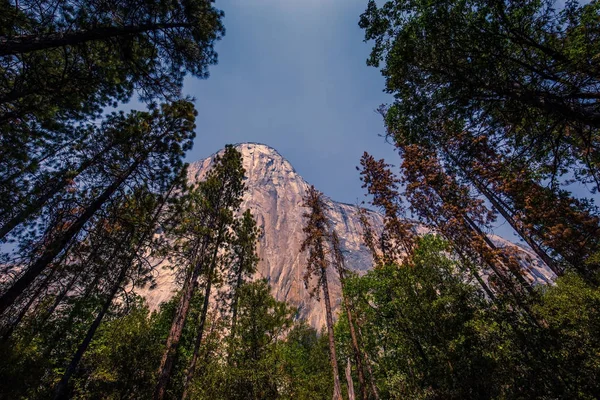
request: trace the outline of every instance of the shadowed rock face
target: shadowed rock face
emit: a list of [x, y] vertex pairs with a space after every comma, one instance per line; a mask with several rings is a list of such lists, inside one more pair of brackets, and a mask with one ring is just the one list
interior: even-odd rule
[[[298, 308], [298, 317], [306, 320], [309, 324], [318, 329], [325, 325], [324, 304], [311, 297], [304, 285], [303, 277], [306, 265], [306, 256], [299, 253], [303, 237], [303, 214], [302, 199], [309, 185], [275, 149], [262, 144], [244, 143], [235, 146], [241, 152], [246, 175], [247, 190], [240, 210], [250, 209], [263, 232], [258, 249], [260, 259], [256, 276], [268, 279], [275, 297]], [[340, 238], [348, 269], [362, 273], [372, 267], [372, 260], [368, 250], [362, 243], [361, 230], [356, 207], [326, 198], [329, 216]], [[155, 309], [162, 302], [170, 299], [177, 288], [172, 273], [168, 270], [161, 270], [154, 289], [145, 289], [140, 292], [147, 298], [151, 308]], [[212, 164], [215, 155], [190, 165], [189, 172], [189, 181], [201, 181]], [[332, 269], [328, 272], [332, 305], [335, 311], [339, 310], [341, 291], [337, 274]], [[544, 281], [551, 276], [545, 268], [531, 268], [530, 279]], [[372, 211], [369, 215], [373, 227], [382, 226], [382, 217]], [[493, 239], [500, 245], [513, 245], [499, 237]], [[524, 251], [524, 256], [536, 258], [531, 252]]]

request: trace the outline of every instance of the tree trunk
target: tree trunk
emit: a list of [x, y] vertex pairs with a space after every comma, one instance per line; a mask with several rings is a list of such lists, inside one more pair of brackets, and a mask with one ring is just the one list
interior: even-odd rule
[[326, 268], [321, 267], [320, 276], [321, 284], [323, 292], [323, 299], [325, 304], [326, 314], [326, 320], [329, 342], [330, 361], [332, 369], [334, 384], [333, 400], [342, 400], [341, 390], [335, 346], [335, 342], [333, 328], [333, 320], [326, 272]]
[[[176, 353], [183, 331], [190, 306], [191, 300], [196, 290], [203, 262], [203, 257], [194, 265], [189, 277], [184, 286], [179, 304], [167, 339], [165, 352], [164, 352], [158, 372], [158, 379], [153, 396], [153, 400], [162, 400], [164, 397], [175, 359]], [[200, 255], [204, 253], [206, 247], [202, 247]]]
[[[83, 355], [89, 346], [103, 318], [113, 301], [118, 291], [122, 286], [126, 279], [128, 271], [134, 263], [135, 258], [144, 245], [147, 239], [152, 233], [163, 208], [175, 185], [172, 185], [161, 203], [155, 210], [149, 225], [143, 233], [133, 253], [127, 259], [122, 267], [118, 277], [115, 282], [102, 308], [90, 327], [83, 341], [78, 348], [62, 378], [55, 388], [55, 400], [68, 399], [68, 384], [71, 377], [76, 371], [79, 363]], [[125, 249], [126, 245], [129, 240], [122, 240], [113, 254], [113, 258]]]
[[[167, 387], [170, 380], [171, 373], [175, 359], [176, 353], [183, 331], [189, 310], [190, 304], [198, 284], [198, 280], [205, 260], [210, 238], [204, 236], [200, 250], [196, 253], [199, 257], [190, 274], [190, 279], [186, 281], [177, 311], [172, 324], [167, 340], [165, 353], [164, 352], [158, 372], [158, 379], [153, 396], [153, 400], [163, 400]], [[213, 217], [206, 225], [213, 229], [217, 223]], [[213, 209], [219, 210], [223, 199], [219, 196], [219, 200]], [[223, 188], [221, 188], [221, 195]]]
[[[380, 399], [377, 387], [375, 383], [373, 371], [372, 370], [370, 358], [368, 352], [365, 351], [363, 354], [364, 354], [365, 359], [364, 359], [366, 367], [369, 377], [369, 383], [371, 390], [372, 393], [375, 400], [379, 400]], [[363, 337], [360, 325], [360, 324], [357, 320], [357, 325], [359, 336]]]
[[557, 276], [561, 276], [563, 272], [557, 264], [555, 260], [546, 253], [531, 236], [526, 233], [517, 223], [511, 213], [506, 208], [504, 203], [477, 178], [468, 173], [464, 166], [444, 147], [444, 151], [452, 161], [456, 167], [458, 167], [472, 183], [478, 191], [488, 199], [493, 206], [519, 235], [544, 262]]
[[[86, 289], [83, 295], [75, 305], [69, 314], [67, 321], [53, 334], [46, 347], [42, 356], [42, 359], [47, 359], [55, 348], [59, 341], [71, 326], [72, 323], [81, 309], [82, 302], [88, 299], [96, 285], [100, 279], [101, 275], [97, 273], [94, 279]], [[43, 327], [51, 316], [55, 310], [62, 301], [68, 292], [69, 291], [63, 291], [46, 313], [39, 326]], [[33, 334], [31, 340], [35, 337]]]
[[[237, 318], [238, 308], [239, 294], [239, 290], [243, 282], [243, 271], [241, 266], [243, 265], [243, 258], [239, 262], [240, 267], [238, 271], [235, 288], [234, 289], [234, 295], [232, 301], [232, 318], [230, 338], [230, 343], [233, 343], [236, 333]], [[229, 353], [228, 358], [231, 357]]]
[[89, 329], [84, 339], [78, 348], [61, 379], [55, 388], [54, 400], [68, 399], [68, 384], [70, 379], [75, 372], [82, 357], [92, 340], [98, 327], [113, 301], [114, 297], [124, 281], [131, 262], [127, 262], [121, 269], [120, 273], [106, 300]]
[[208, 271], [206, 287], [205, 292], [205, 296], [203, 300], [203, 306], [198, 331], [194, 345], [194, 349], [192, 359], [189, 366], [184, 383], [182, 398], [184, 400], [187, 398], [189, 386], [194, 375], [198, 357], [199, 350], [203, 339], [204, 327], [208, 310], [212, 285], [213, 276], [216, 266], [218, 254], [224, 232], [224, 228], [220, 229], [214, 246], [213, 253], [211, 257], [210, 264]]
[[6, 309], [12, 305], [23, 292], [70, 242], [80, 231], [83, 227], [115, 192], [121, 185], [133, 172], [142, 161], [137, 159], [122, 176], [105, 190], [84, 212], [66, 231], [52, 242], [36, 262], [28, 268], [24, 274], [0, 297], [0, 315], [4, 313]]
[[203, 338], [204, 329], [209, 305], [212, 282], [213, 268], [211, 268], [208, 277], [203, 302], [203, 306], [200, 318], [197, 335], [194, 344], [194, 348], [192, 358], [189, 365], [184, 383], [183, 392], [181, 399], [184, 400], [188, 397], [189, 386], [194, 376], [200, 348]]
[[105, 40], [111, 38], [138, 34], [151, 31], [180, 28], [189, 28], [193, 26], [188, 23], [157, 23], [128, 26], [112, 26], [98, 27], [83, 31], [67, 33], [58, 33], [41, 36], [33, 35], [21, 36], [14, 39], [6, 39], [0, 41], [0, 56], [13, 55], [37, 51], [66, 46], [73, 46], [92, 41]]
[[347, 379], [348, 391], [348, 400], [355, 400], [354, 386], [353, 383], [351, 369], [351, 365], [350, 358], [347, 358], [347, 363], [345, 371], [346, 381]]
[[[502, 257], [506, 264], [506, 266], [509, 271], [516, 279], [522, 287], [530, 293], [532, 293], [533, 289], [531, 286], [518, 271], [513, 271], [510, 267], [508, 257], [502, 252], [500, 252], [501, 257]], [[470, 226], [472, 230], [478, 234], [482, 238], [489, 248], [495, 251], [499, 249], [497, 247], [489, 238], [469, 217], [465, 216], [465, 219]]]
[[352, 313], [352, 308], [349, 300], [344, 292], [344, 284], [343, 282], [345, 278], [342, 271], [340, 271], [340, 280], [344, 305], [346, 311], [349, 327], [355, 363], [356, 363], [357, 374], [361, 393], [361, 397], [363, 400], [367, 400], [368, 396], [365, 381], [363, 365], [363, 359], [354, 325]]

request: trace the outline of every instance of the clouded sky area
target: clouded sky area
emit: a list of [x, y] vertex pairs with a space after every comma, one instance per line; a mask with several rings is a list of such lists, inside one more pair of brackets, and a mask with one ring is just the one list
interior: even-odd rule
[[356, 168], [364, 150], [397, 166], [398, 157], [391, 146], [377, 135], [384, 132], [381, 117], [373, 111], [381, 104], [390, 102], [390, 96], [382, 92], [385, 83], [377, 69], [365, 65], [371, 47], [363, 41], [363, 32], [357, 25], [359, 17], [366, 7], [367, 0], [217, 0], [215, 6], [225, 11], [226, 36], [215, 45], [219, 55], [219, 64], [211, 67], [209, 80], [186, 79], [184, 93], [195, 97], [198, 112], [196, 144], [186, 159], [193, 161], [206, 157], [230, 143], [247, 142], [261, 142], [276, 148], [307, 181], [337, 201], [353, 203], [364, 196]]

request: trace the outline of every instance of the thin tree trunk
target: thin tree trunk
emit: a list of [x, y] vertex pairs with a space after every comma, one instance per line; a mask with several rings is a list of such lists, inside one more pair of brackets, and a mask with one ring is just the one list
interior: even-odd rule
[[92, 340], [104, 316], [112, 303], [117, 292], [126, 278], [126, 274], [131, 263], [127, 262], [121, 269], [120, 273], [106, 300], [89, 329], [84, 339], [78, 348], [61, 379], [55, 388], [54, 400], [68, 399], [68, 388], [69, 380], [76, 371], [80, 361]]
[[[183, 331], [190, 306], [191, 300], [197, 288], [199, 278], [203, 262], [203, 257], [194, 265], [189, 277], [184, 286], [179, 304], [167, 339], [165, 352], [164, 352], [158, 372], [158, 379], [153, 396], [153, 400], [163, 400], [174, 363], [177, 350]], [[202, 246], [200, 255], [204, 253], [206, 247]]]
[[[234, 289], [234, 295], [232, 301], [232, 318], [230, 339], [230, 343], [233, 343], [236, 333], [237, 317], [238, 311], [239, 291], [241, 286], [243, 282], [243, 271], [241, 266], [243, 265], [243, 256], [239, 263], [240, 267], [238, 272], [236, 281], [236, 285]], [[230, 354], [228, 354], [228, 359], [230, 358]]]
[[[60, 338], [70, 329], [73, 321], [81, 309], [82, 302], [86, 300], [90, 295], [98, 282], [100, 278], [99, 272], [94, 278], [93, 282], [87, 287], [82, 297], [75, 305], [69, 314], [67, 321], [61, 325], [63, 326], [57, 330], [48, 342], [48, 345], [42, 356], [43, 359], [47, 359], [55, 348], [58, 343]], [[55, 301], [45, 316], [40, 326], [44, 326], [55, 310], [62, 301], [68, 292], [64, 290], [59, 297]], [[32, 341], [35, 336], [35, 334], [30, 337]]]
[[[85, 268], [82, 275], [77, 273], [74, 273], [70, 281], [60, 292], [51, 306], [46, 311], [41, 322], [36, 325], [43, 327], [47, 321], [52, 315], [56, 309], [64, 299], [75, 284], [81, 279], [82, 282], [85, 282], [91, 271]], [[92, 252], [81, 265], [87, 265], [90, 261], [98, 252], [102, 247], [106, 240], [106, 237], [103, 237], [101, 242], [96, 246], [94, 246]], [[100, 278], [100, 274], [97, 270], [95, 276], [90, 284], [84, 292], [83, 298], [84, 300], [88, 297]], [[72, 315], [69, 315], [69, 321], [64, 325], [69, 327], [72, 320]], [[59, 332], [58, 337], [62, 336], [63, 332]]]
[[332, 310], [331, 306], [326, 273], [326, 268], [321, 267], [320, 275], [321, 273], [321, 284], [323, 292], [323, 299], [325, 304], [326, 314], [326, 320], [329, 342], [330, 364], [331, 364], [334, 382], [333, 400], [342, 400], [341, 390], [335, 346], [335, 342], [333, 328], [333, 323]]
[[142, 161], [137, 159], [122, 176], [105, 190], [66, 231], [51, 243], [37, 261], [27, 269], [25, 273], [0, 297], [0, 316], [9, 307], [10, 307], [23, 292], [70, 242], [80, 231], [83, 227], [116, 191], [138, 166]]
[[[116, 294], [126, 279], [127, 273], [146, 240], [152, 233], [157, 223], [163, 208], [166, 202], [170, 196], [176, 184], [172, 184], [160, 205], [156, 209], [148, 227], [143, 233], [132, 255], [126, 261], [122, 267], [119, 275], [107, 299], [98, 315], [90, 327], [83, 341], [78, 348], [63, 376], [60, 382], [57, 384], [55, 392], [55, 400], [59, 400], [68, 398], [68, 384], [71, 377], [75, 372], [82, 357], [92, 340], [98, 327], [113, 301]], [[122, 240], [118, 248], [113, 254], [113, 258], [123, 249], [128, 241]]]
[[355, 398], [354, 387], [352, 378], [351, 365], [350, 358], [347, 358], [347, 363], [345, 371], [346, 381], [347, 379], [348, 391], [348, 400], [355, 400]]
[[105, 40], [111, 38], [138, 34], [150, 31], [193, 27], [188, 23], [155, 23], [153, 24], [147, 24], [128, 26], [109, 26], [93, 28], [88, 30], [66, 33], [60, 33], [50, 34], [42, 36], [32, 35], [23, 36], [12, 39], [6, 39], [0, 40], [0, 56], [14, 55], [31, 52], [66, 46], [73, 46], [92, 41]]
[[477, 190], [487, 198], [493, 206], [519, 235], [557, 276], [561, 276], [563, 273], [562, 269], [558, 266], [555, 260], [546, 253], [531, 236], [526, 233], [517, 223], [514, 218], [497, 196], [486, 187], [485, 184], [471, 174], [467, 172], [463, 165], [444, 147], [444, 151], [452, 161], [465, 175], [473, 184]]
[[[375, 383], [374, 376], [371, 365], [371, 361], [369, 355], [367, 351], [363, 353], [365, 358], [364, 363], [367, 369], [371, 391], [375, 399], [376, 400], [380, 399], [377, 387]], [[357, 320], [357, 325], [358, 333], [362, 339], [363, 336], [361, 328], [361, 324]]]
[[[153, 395], [153, 400], [162, 400], [166, 392], [167, 386], [170, 380], [171, 372], [174, 364], [176, 353], [183, 331], [189, 310], [191, 301], [197, 287], [200, 274], [206, 258], [210, 238], [204, 236], [200, 250], [195, 254], [200, 256], [191, 272], [189, 280], [186, 280], [176, 314], [172, 323], [166, 345], [166, 349], [161, 359], [161, 363], [158, 372], [158, 380]], [[213, 210], [219, 210], [223, 201], [222, 197], [223, 187], [220, 190], [221, 195]], [[216, 222], [213, 217], [206, 225], [211, 229], [215, 228]], [[206, 222], [205, 217], [202, 222]]]
[[472, 267], [470, 262], [462, 249], [456, 247], [455, 249], [462, 260], [464, 264], [469, 266], [468, 268], [470, 272], [485, 292], [486, 294], [493, 302], [497, 300], [495, 295], [488, 285], [485, 282], [479, 273], [476, 269]]
[[[533, 289], [529, 283], [523, 277], [520, 273], [511, 269], [509, 263], [508, 257], [502, 252], [499, 253], [505, 262], [508, 270], [514, 276], [521, 286], [529, 292], [532, 293]], [[498, 249], [497, 247], [481, 229], [467, 216], [465, 216], [465, 219], [472, 229], [475, 232], [481, 237], [490, 249], [497, 251]]]
[[344, 292], [344, 280], [345, 278], [342, 271], [340, 271], [340, 280], [344, 305], [348, 320], [351, 339], [359, 384], [362, 399], [367, 400], [368, 396], [367, 391], [367, 387], [365, 381], [362, 356], [354, 324], [352, 313], [352, 308], [349, 300]]

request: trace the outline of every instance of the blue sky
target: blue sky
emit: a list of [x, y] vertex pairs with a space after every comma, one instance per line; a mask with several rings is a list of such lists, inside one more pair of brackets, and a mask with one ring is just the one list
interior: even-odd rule
[[390, 102], [390, 96], [382, 92], [384, 81], [377, 69], [365, 66], [370, 46], [363, 42], [363, 33], [357, 24], [359, 16], [367, 5], [365, 0], [218, 0], [215, 5], [225, 12], [226, 36], [216, 46], [219, 56], [219, 64], [211, 68], [209, 80], [186, 79], [183, 93], [195, 97], [198, 113], [196, 142], [187, 159], [193, 161], [206, 157], [230, 143], [251, 141], [265, 143], [277, 149], [306, 180], [335, 200], [352, 203], [364, 197], [355, 167], [364, 150], [397, 165], [399, 161], [394, 149], [377, 135], [384, 133], [381, 117], [374, 111], [380, 104]]
[[[198, 113], [197, 136], [193, 150], [188, 153], [187, 160], [194, 161], [207, 157], [229, 143], [258, 142], [267, 144], [277, 149], [307, 181], [335, 200], [350, 203], [365, 199], [356, 167], [364, 150], [397, 166], [400, 161], [392, 146], [379, 136], [384, 133], [383, 122], [375, 110], [380, 104], [392, 102], [391, 96], [383, 92], [384, 80], [379, 71], [365, 65], [371, 46], [363, 41], [363, 32], [358, 26], [359, 17], [366, 7], [367, 0], [217, 0], [215, 6], [225, 11], [226, 36], [215, 45], [219, 55], [219, 64], [211, 68], [209, 80], [187, 79], [184, 86], [184, 94], [195, 97]], [[494, 231], [510, 240], [519, 241], [508, 225], [500, 217]]]

